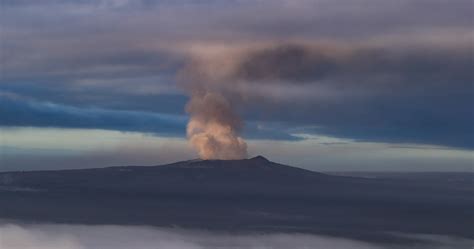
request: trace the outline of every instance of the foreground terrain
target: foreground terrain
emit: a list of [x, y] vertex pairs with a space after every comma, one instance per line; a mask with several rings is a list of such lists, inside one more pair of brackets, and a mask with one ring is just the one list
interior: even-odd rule
[[132, 166], [91, 169], [0, 173], [0, 219], [31, 223], [41, 222], [71, 224], [147, 225], [158, 227], [174, 227], [245, 233], [269, 233], [274, 232], [316, 234], [354, 239], [372, 242], [395, 243], [417, 243], [416, 239], [406, 235], [413, 234], [425, 234], [449, 236], [474, 240], [474, 204], [473, 173], [427, 173], [342, 176], [323, 174], [275, 163], [260, 156], [251, 159], [222, 161], [218, 160], [193, 160], [158, 166]]

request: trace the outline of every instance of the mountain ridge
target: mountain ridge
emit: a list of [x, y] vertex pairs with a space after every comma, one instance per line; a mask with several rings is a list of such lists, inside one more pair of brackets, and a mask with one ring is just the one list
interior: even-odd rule
[[399, 239], [393, 232], [435, 233], [474, 238], [472, 230], [474, 211], [473, 193], [468, 182], [448, 185], [430, 181], [424, 182], [418, 177], [409, 181], [401, 179], [371, 179], [328, 175], [273, 162], [263, 157], [239, 160], [190, 160], [155, 166], [116, 166], [100, 168], [51, 171], [0, 172], [0, 219], [12, 219], [29, 222], [49, 222], [83, 224], [145, 225], [233, 231], [254, 232], [267, 231], [312, 233], [360, 239], [371, 241]]
[[224, 167], [241, 167], [250, 168], [249, 165], [254, 166], [263, 166], [263, 168], [273, 168], [268, 165], [283, 166], [315, 173], [324, 174], [317, 172], [297, 167], [282, 164], [271, 161], [263, 156], [259, 155], [254, 157], [245, 159], [233, 159], [229, 160], [213, 159], [193, 159], [162, 164], [152, 165], [118, 165], [101, 167], [87, 168], [59, 169], [48, 169], [21, 171], [0, 171], [0, 175], [4, 174], [15, 173], [49, 172], [79, 171], [114, 169], [132, 168], [133, 167], [139, 169], [153, 169], [161, 167], [177, 167], [184, 168], [188, 167], [203, 168], [212, 168], [217, 166]]
[[[190, 160], [155, 166], [115, 166], [99, 168], [37, 171], [17, 172], [6, 172], [0, 173], [0, 186], [34, 189], [42, 189], [58, 191], [94, 189], [132, 192], [154, 191], [205, 192], [212, 193], [230, 191], [234, 192], [238, 190], [242, 192], [250, 191], [250, 188], [257, 188], [261, 191], [272, 192], [291, 187], [302, 187], [312, 183], [317, 180], [337, 178], [341, 178], [291, 166], [275, 163], [262, 156], [239, 160]], [[288, 187], [283, 186], [284, 182]]]

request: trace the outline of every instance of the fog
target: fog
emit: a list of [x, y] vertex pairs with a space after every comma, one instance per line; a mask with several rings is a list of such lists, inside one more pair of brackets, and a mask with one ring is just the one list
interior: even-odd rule
[[394, 248], [469, 248], [473, 245], [471, 240], [443, 236], [423, 235], [404, 235], [413, 239], [424, 240], [428, 244], [396, 245], [377, 245], [348, 239], [302, 234], [233, 234], [218, 232], [203, 231], [174, 228], [156, 228], [141, 226], [110, 226], [39, 224], [22, 224], [0, 223], [0, 249], [106, 249], [110, 248], [119, 249], [215, 249], [286, 249], [290, 248], [299, 249], [371, 249]]
[[320, 248], [345, 249], [349, 248], [362, 249], [380, 248], [366, 243], [343, 239], [299, 234], [246, 235], [234, 235], [201, 231], [177, 229], [161, 229], [146, 227], [118, 226], [59, 225], [21, 225], [5, 224], [0, 226], [0, 249], [104, 249], [108, 248], [121, 249], [202, 249], [210, 248], [275, 249], [286, 249], [290, 248], [299, 249], [311, 249]]

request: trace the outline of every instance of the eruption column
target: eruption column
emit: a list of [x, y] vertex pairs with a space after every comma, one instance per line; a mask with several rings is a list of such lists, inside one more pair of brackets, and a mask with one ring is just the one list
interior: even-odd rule
[[238, 134], [242, 127], [242, 123], [239, 117], [235, 112], [228, 100], [222, 94], [215, 92], [195, 92], [192, 96], [186, 107], [186, 111], [190, 114], [190, 120], [187, 126], [187, 135], [190, 142], [197, 150], [201, 159], [221, 159], [225, 160], [234, 159], [241, 159], [247, 157], [247, 146], [244, 140]]

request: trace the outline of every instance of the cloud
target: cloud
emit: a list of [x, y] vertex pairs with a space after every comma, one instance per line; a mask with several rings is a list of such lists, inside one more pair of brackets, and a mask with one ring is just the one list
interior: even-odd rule
[[224, 233], [215, 233], [204, 231], [142, 227], [118, 226], [95, 226], [73, 225], [0, 225], [0, 249], [10, 249], [14, 248], [29, 249], [103, 249], [107, 248], [122, 249], [134, 248], [139, 249], [206, 249], [219, 248], [264, 249], [285, 249], [290, 248], [301, 249], [312, 248], [310, 249], [325, 248], [341, 249], [351, 248], [364, 249], [381, 248], [366, 243], [344, 239], [300, 234], [272, 234], [250, 235], [235, 235]]
[[[39, 128], [10, 128], [0, 127], [2, 143], [0, 147], [0, 171], [36, 170], [55, 169], [90, 168], [113, 166], [138, 165], [158, 165], [197, 158], [184, 138], [177, 138], [154, 136], [136, 132], [123, 132], [106, 130]], [[402, 171], [448, 171], [465, 172], [471, 170], [474, 156], [470, 150], [461, 150], [443, 147], [437, 147], [409, 144], [358, 142], [346, 139], [299, 134], [301, 140], [277, 141], [263, 138], [248, 141], [249, 157], [263, 155], [276, 162], [304, 168], [315, 171], [392, 171], [396, 169]]]
[[[89, 129], [94, 129], [115, 130], [127, 132], [139, 132], [168, 137], [184, 137], [186, 128], [187, 117], [180, 113], [156, 112], [158, 110], [140, 110], [143, 108], [133, 108], [129, 105], [124, 109], [119, 108], [115, 109], [84, 106], [65, 105], [56, 103], [39, 101], [12, 94], [5, 93], [0, 91], [0, 117], [5, 117], [0, 120], [0, 127], [41, 127]], [[276, 129], [269, 123], [265, 128], [256, 123], [249, 123], [245, 133], [249, 139], [299, 140], [302, 138], [289, 134], [285, 129]], [[181, 102], [170, 97], [171, 99], [166, 98], [150, 103], [145, 100], [140, 104], [149, 104], [174, 105]]]
[[80, 129], [35, 128], [7, 128], [1, 127], [2, 141], [0, 148], [0, 171], [36, 170], [59, 169], [92, 168], [111, 166], [138, 165], [159, 165], [189, 159], [197, 157], [190, 149], [183, 138], [163, 137], [134, 132], [125, 132], [106, 130]]
[[[41, 224], [27, 225], [0, 223], [0, 249], [104, 249], [108, 248], [119, 249], [225, 249], [229, 248], [250, 249], [285, 249], [289, 248], [300, 249], [345, 249], [349, 248], [356, 249], [397, 249], [406, 248], [407, 245], [387, 244], [373, 244], [341, 238], [306, 234], [265, 233], [261, 234], [234, 234], [223, 232], [218, 232], [191, 230], [176, 228], [158, 228], [135, 226], [108, 226]], [[419, 241], [411, 246], [422, 249], [461, 248], [470, 248], [473, 240], [437, 235], [399, 234], [397, 235]]]
[[104, 129], [108, 129], [126, 131], [139, 131], [147, 133], [152, 133], [179, 136], [185, 128], [186, 117], [177, 115], [161, 114], [148, 112], [111, 110], [98, 108], [81, 108], [45, 102], [29, 101], [24, 99], [7, 96], [0, 96], [0, 116], [4, 117], [0, 121], [1, 126], [24, 126], [47, 127], [81, 128]]
[[[303, 1], [213, 1], [176, 3], [171, 1], [65, 1], [47, 0], [40, 3], [28, 1], [2, 1], [2, 23], [1, 64], [0, 90], [30, 99], [30, 104], [21, 104], [26, 108], [38, 103], [38, 107], [22, 121], [7, 109], [19, 111], [17, 102], [2, 109], [0, 120], [10, 120], [9, 125], [51, 126], [54, 121], [58, 127], [75, 127], [68, 120], [85, 120], [76, 126], [85, 127], [156, 132], [162, 134], [176, 135], [176, 128], [161, 125], [164, 121], [156, 117], [164, 114], [183, 115], [187, 98], [176, 84], [183, 72], [194, 70], [207, 73], [214, 69], [211, 79], [229, 82], [223, 93], [239, 104], [238, 111], [246, 122], [243, 133], [257, 137], [295, 139], [291, 132], [295, 128], [310, 134], [322, 134], [366, 141], [432, 144], [470, 149], [474, 147], [472, 102], [473, 94], [472, 25], [471, 0], [447, 1], [442, 0], [381, 2], [373, 0], [335, 2], [327, 0]], [[43, 104], [50, 103], [70, 117], [59, 117], [51, 114], [52, 110]], [[280, 131], [262, 134], [255, 123], [264, 128], [278, 124]], [[92, 111], [109, 121], [91, 120]], [[142, 122], [155, 122], [159, 124], [152, 128]], [[110, 124], [110, 120], [117, 120], [117, 125]], [[49, 111], [38, 111], [41, 107]]]

